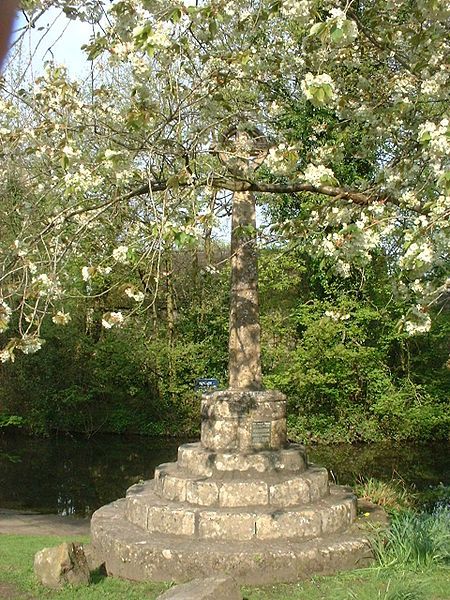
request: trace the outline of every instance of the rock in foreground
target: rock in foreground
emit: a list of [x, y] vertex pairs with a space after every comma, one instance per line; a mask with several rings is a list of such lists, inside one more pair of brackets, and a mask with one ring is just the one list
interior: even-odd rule
[[158, 600], [243, 600], [238, 586], [232, 577], [224, 576], [218, 576], [205, 579], [197, 579], [185, 584], [180, 585], [170, 589], [158, 597]]
[[78, 585], [87, 585], [90, 581], [90, 573], [89, 569], [82, 545], [74, 543], [64, 543], [56, 547], [46, 548], [36, 553], [34, 561], [34, 571], [38, 579], [44, 586], [52, 588], [60, 588], [67, 584]]

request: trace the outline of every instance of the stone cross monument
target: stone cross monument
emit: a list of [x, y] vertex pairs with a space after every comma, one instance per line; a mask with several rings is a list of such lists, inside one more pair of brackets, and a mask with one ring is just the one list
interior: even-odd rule
[[[229, 386], [227, 390], [215, 392], [204, 396], [202, 403], [202, 442], [211, 449], [245, 452], [266, 449], [281, 449], [286, 443], [286, 429], [285, 398], [280, 392], [262, 390], [261, 352], [258, 288], [258, 259], [256, 233], [256, 216], [255, 197], [252, 192], [234, 192], [232, 207], [230, 316], [229, 329]], [[233, 177], [241, 179], [250, 178], [266, 157], [270, 145], [261, 132], [255, 128], [239, 129], [235, 127], [228, 130], [222, 137], [219, 158]]]
[[[356, 499], [349, 489], [329, 484], [327, 470], [308, 463], [305, 448], [298, 444], [288, 444], [286, 437], [286, 400], [280, 392], [262, 389], [257, 274], [255, 199], [251, 192], [234, 193], [232, 217], [229, 364], [229, 389], [203, 394], [201, 412], [201, 442], [179, 446], [177, 462], [164, 464], [156, 468], [154, 480], [132, 486], [127, 492], [126, 497], [101, 508], [93, 515], [91, 526], [93, 549], [110, 574], [134, 580], [184, 581], [221, 572], [233, 575], [239, 582], [257, 584], [296, 580], [312, 573], [326, 573], [367, 564], [370, 554], [366, 537], [355, 527]], [[222, 141], [218, 157], [234, 177], [244, 179], [261, 164], [267, 151], [267, 143], [257, 129], [228, 130]]]

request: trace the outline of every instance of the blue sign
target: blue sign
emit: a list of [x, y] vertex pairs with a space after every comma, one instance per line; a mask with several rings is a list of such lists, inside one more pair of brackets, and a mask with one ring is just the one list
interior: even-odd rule
[[198, 378], [195, 382], [195, 390], [209, 391], [217, 389], [219, 387], [219, 383], [218, 379], [214, 378]]

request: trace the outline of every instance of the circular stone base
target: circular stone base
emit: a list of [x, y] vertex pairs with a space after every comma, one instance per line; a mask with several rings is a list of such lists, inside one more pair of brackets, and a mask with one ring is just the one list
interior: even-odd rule
[[210, 477], [227, 473], [240, 474], [248, 473], [253, 475], [273, 473], [277, 474], [290, 472], [297, 473], [305, 471], [308, 466], [307, 455], [304, 446], [297, 444], [289, 444], [278, 450], [266, 450], [243, 452], [238, 451], [230, 452], [215, 452], [207, 449], [199, 442], [182, 444], [178, 449], [178, 464], [180, 468], [185, 469], [196, 475]]
[[[297, 541], [327, 536], [347, 530], [356, 517], [356, 499], [353, 494], [338, 486], [331, 486], [329, 495], [310, 504], [279, 508], [267, 505], [241, 506], [206, 506], [193, 505], [183, 502], [170, 501], [155, 494], [154, 481], [138, 484], [128, 490], [125, 505], [124, 514], [127, 520], [150, 534], [157, 533], [190, 537], [192, 539], [235, 541], [253, 540], [260, 541], [276, 540]], [[236, 498], [236, 490], [232, 491], [231, 496]]]
[[97, 560], [105, 564], [108, 574], [137, 581], [167, 581], [184, 582], [195, 578], [215, 575], [219, 572], [230, 574], [241, 584], [263, 584], [295, 581], [318, 573], [328, 574], [341, 570], [367, 566], [371, 560], [371, 552], [367, 538], [356, 526], [343, 533], [301, 542], [282, 540], [272, 540], [268, 542], [253, 540], [244, 542], [195, 539], [165, 534], [149, 533], [126, 519], [125, 514], [126, 499], [122, 499], [103, 507], [94, 513], [91, 524], [93, 551]]
[[[243, 506], [271, 506], [280, 508], [313, 502], [329, 495], [328, 472], [325, 468], [312, 467], [301, 473], [284, 472], [278, 473], [270, 472], [256, 475], [246, 472], [216, 472], [214, 477], [205, 478], [182, 469], [175, 463], [167, 463], [155, 468], [154, 490], [162, 499], [179, 502], [187, 502], [191, 505], [232, 507]], [[137, 484], [136, 489], [143, 489], [142, 485]]]

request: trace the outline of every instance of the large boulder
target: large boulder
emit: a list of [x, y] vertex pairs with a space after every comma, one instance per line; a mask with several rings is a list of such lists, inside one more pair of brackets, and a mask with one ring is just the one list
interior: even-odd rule
[[85, 556], [90, 573], [100, 570], [102, 574], [106, 575], [106, 572], [104, 562], [100, 557], [96, 551], [92, 544], [84, 544], [83, 548]]
[[243, 600], [238, 586], [234, 579], [228, 576], [217, 576], [204, 579], [197, 579], [185, 584], [179, 585], [168, 590], [158, 597], [157, 600]]
[[44, 586], [52, 588], [60, 588], [67, 584], [78, 585], [87, 585], [90, 581], [90, 572], [82, 545], [74, 543], [64, 543], [56, 547], [46, 548], [36, 553], [34, 561], [34, 570], [37, 577]]

